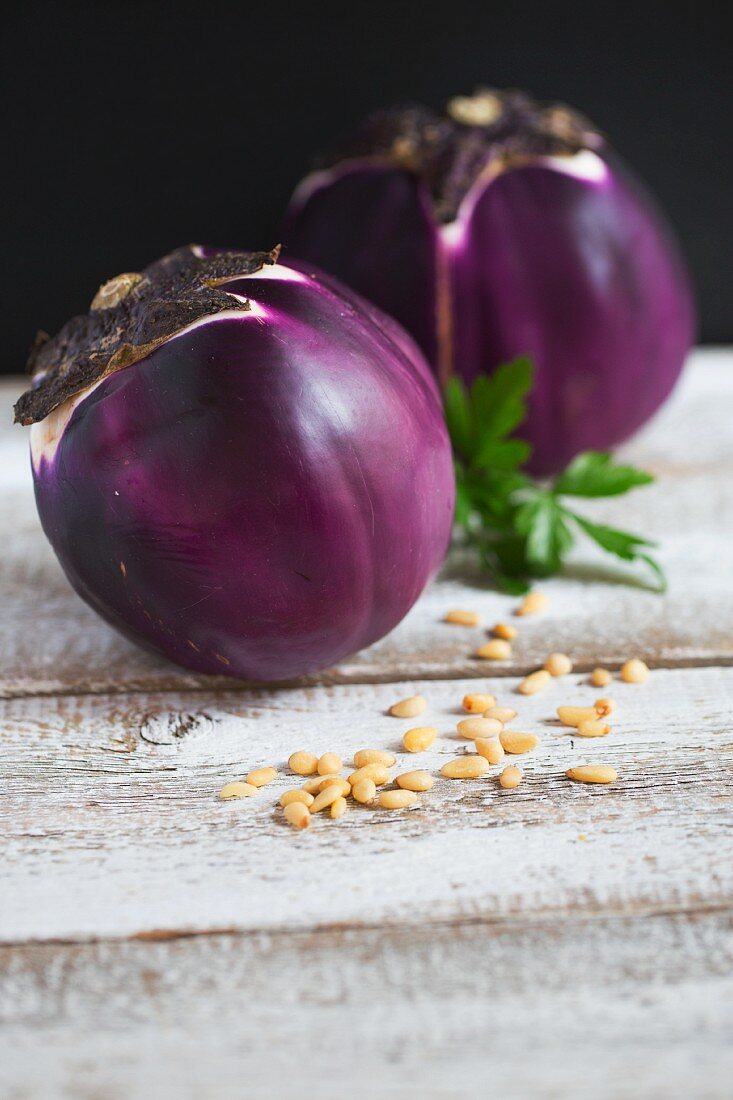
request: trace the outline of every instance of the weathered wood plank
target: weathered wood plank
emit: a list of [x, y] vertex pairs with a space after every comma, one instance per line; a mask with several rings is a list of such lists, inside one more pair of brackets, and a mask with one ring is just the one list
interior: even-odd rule
[[182, 1100], [292, 1097], [306, 1091], [310, 1095], [440, 1100], [489, 1096], [543, 1100], [630, 1100], [684, 1097], [694, 1100], [728, 1100], [733, 1068], [733, 922], [730, 913], [605, 920], [511, 921], [489, 926], [439, 926], [301, 934], [203, 937], [164, 943], [127, 942], [0, 949], [0, 1094], [8, 1100], [102, 1098], [106, 1100]]
[[[0, 913], [0, 942], [94, 938], [214, 930], [281, 929], [503, 919], [554, 914], [631, 914], [733, 905], [733, 669], [656, 671], [644, 686], [615, 683], [607, 691], [619, 701], [612, 735], [600, 741], [580, 741], [551, 719], [559, 702], [590, 702], [599, 694], [578, 676], [565, 677], [534, 697], [510, 696], [515, 680], [364, 685], [213, 694], [13, 700], [2, 703], [0, 837], [3, 849], [4, 895]], [[339, 823], [320, 818], [306, 834], [297, 834], [284, 824], [274, 802], [295, 781], [285, 773], [250, 801], [222, 804], [216, 798], [221, 785], [260, 764], [283, 764], [295, 748], [338, 749], [346, 759], [357, 748], [372, 745], [397, 749], [407, 722], [383, 713], [394, 699], [421, 687], [431, 704], [419, 722], [434, 722], [443, 735], [426, 755], [400, 757], [400, 771], [422, 765], [433, 771], [467, 745], [453, 733], [463, 691], [485, 686], [516, 702], [520, 715], [513, 727], [539, 732], [540, 748], [520, 760], [527, 779], [517, 791], [502, 792], [494, 777], [467, 783], [439, 779], [418, 810], [395, 813], [354, 806]], [[602, 789], [572, 784], [563, 776], [568, 765], [600, 761], [618, 767], [619, 783]]]
[[[586, 510], [600, 518], [660, 539], [660, 557], [671, 579], [666, 598], [618, 584], [619, 571], [586, 546], [579, 548], [566, 576], [543, 585], [553, 599], [549, 612], [540, 618], [524, 623], [508, 673], [534, 666], [550, 648], [572, 650], [580, 668], [601, 661], [618, 664], [633, 647], [658, 666], [733, 662], [733, 581], [730, 568], [730, 534], [733, 524], [733, 352], [698, 351], [674, 398], [658, 417], [626, 450], [628, 457], [658, 473], [658, 485], [616, 500], [592, 504]], [[115, 634], [73, 595], [42, 535], [35, 512], [26, 457], [26, 433], [6, 426], [0, 432], [0, 526], [7, 533], [0, 568], [0, 693], [9, 696], [40, 693], [231, 689], [233, 682], [191, 675], [147, 654]], [[440, 619], [452, 605], [479, 609], [487, 625], [509, 614], [514, 602], [486, 588], [460, 557], [455, 555], [412, 613], [388, 638], [318, 677], [313, 682], [362, 682], [422, 677], [462, 677], [482, 674], [471, 655], [483, 632], [446, 626]], [[0, 390], [8, 406], [20, 385], [5, 383]]]

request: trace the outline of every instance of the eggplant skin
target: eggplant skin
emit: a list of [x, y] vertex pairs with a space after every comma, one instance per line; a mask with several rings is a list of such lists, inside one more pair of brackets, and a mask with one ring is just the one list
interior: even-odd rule
[[412, 340], [391, 319], [326, 277], [279, 267], [280, 275], [253, 276], [226, 284], [227, 291], [249, 299], [250, 311], [203, 319], [160, 345], [150, 355], [104, 378], [79, 398], [52, 445], [44, 423], [34, 426], [33, 466], [37, 504], [43, 527], [72, 586], [101, 616], [134, 640], [193, 670], [262, 681], [287, 680], [325, 668], [381, 638], [403, 618], [441, 564], [449, 543], [455, 497], [451, 453], [436, 383]]
[[[552, 153], [527, 152], [502, 158], [489, 131], [455, 126], [435, 162], [449, 181], [470, 150], [475, 162], [450, 205], [436, 185], [432, 152], [414, 156], [418, 169], [402, 166], [380, 144], [377, 155], [352, 156], [306, 178], [295, 192], [283, 226], [286, 255], [313, 262], [361, 292], [405, 326], [419, 344], [442, 383], [453, 373], [468, 381], [519, 355], [530, 355], [537, 370], [529, 417], [520, 433], [533, 445], [532, 471], [543, 476], [553, 474], [584, 448], [607, 449], [626, 439], [659, 408], [675, 384], [695, 335], [695, 312], [689, 279], [670, 229], [638, 181], [598, 137], [591, 147]], [[455, 124], [431, 120], [432, 131]], [[486, 148], [483, 168], [475, 150]], [[519, 138], [532, 145], [517, 123]]]

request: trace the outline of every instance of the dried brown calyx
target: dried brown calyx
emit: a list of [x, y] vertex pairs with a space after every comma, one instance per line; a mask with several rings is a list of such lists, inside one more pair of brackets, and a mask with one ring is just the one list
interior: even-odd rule
[[72, 318], [52, 339], [42, 332], [31, 350], [27, 367], [33, 383], [15, 404], [15, 421], [27, 425], [40, 421], [65, 401], [107, 375], [142, 359], [158, 346], [197, 320], [226, 311], [248, 311], [248, 301], [228, 294], [221, 286], [233, 278], [252, 275], [265, 265], [277, 263], [279, 248], [266, 252], [221, 252], [209, 255], [196, 246], [186, 246], [153, 263], [140, 273], [126, 273], [110, 280], [102, 286], [93, 299], [89, 313]]
[[597, 149], [604, 143], [601, 135], [582, 115], [561, 104], [540, 104], [522, 91], [480, 88], [471, 96], [458, 96], [450, 100], [442, 114], [423, 106], [411, 105], [387, 109], [370, 116], [348, 142], [323, 160], [322, 167], [331, 167], [345, 159], [364, 158], [388, 163], [419, 175], [430, 190], [438, 218], [444, 222], [453, 221], [463, 198], [479, 176], [496, 163], [545, 156], [571, 155], [583, 149]]

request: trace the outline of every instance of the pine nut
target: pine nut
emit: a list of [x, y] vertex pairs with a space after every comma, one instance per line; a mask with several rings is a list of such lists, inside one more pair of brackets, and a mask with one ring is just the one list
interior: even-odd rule
[[557, 708], [557, 714], [560, 721], [563, 725], [577, 727], [581, 721], [592, 720], [596, 720], [599, 716], [599, 712], [596, 707], [561, 706]]
[[621, 668], [620, 675], [622, 681], [629, 683], [641, 683], [647, 680], [650, 671], [645, 662], [638, 658], [634, 658], [624, 663]]
[[611, 726], [597, 718], [596, 720], [585, 720], [580, 722], [577, 728], [577, 736], [590, 738], [604, 736], [610, 732]]
[[388, 809], [398, 809], [409, 808], [419, 804], [419, 800], [416, 793], [412, 791], [399, 789], [381, 792], [379, 798], [379, 804], [381, 808]]
[[338, 798], [331, 804], [330, 813], [331, 818], [335, 820], [339, 819], [345, 812], [347, 808], [347, 804], [346, 800], [343, 796]]
[[610, 672], [604, 668], [596, 667], [590, 675], [590, 682], [595, 686], [600, 687], [607, 686], [612, 680], [612, 676]]
[[615, 700], [608, 698], [602, 698], [597, 700], [594, 705], [597, 714], [601, 717], [605, 717], [612, 713], [616, 708]]
[[484, 717], [495, 719], [503, 724], [510, 722], [517, 716], [517, 711], [510, 707], [494, 706], [485, 712]]
[[438, 732], [436, 728], [432, 727], [416, 727], [406, 731], [403, 737], [403, 745], [406, 751], [413, 753], [425, 751], [432, 746], [437, 736]]
[[482, 714], [488, 709], [496, 704], [496, 700], [493, 695], [482, 693], [471, 693], [463, 696], [463, 708], [467, 713], [476, 714]]
[[315, 814], [332, 805], [337, 799], [342, 797], [342, 789], [340, 785], [332, 784], [320, 792], [315, 798], [310, 808], [310, 813]]
[[416, 770], [418, 771], [407, 772], [397, 776], [395, 782], [400, 788], [411, 791], [422, 792], [430, 790], [434, 784], [434, 777], [426, 771]]
[[512, 625], [504, 622], [500, 622], [491, 627], [491, 633], [497, 638], [508, 641], [512, 641], [517, 637], [518, 633], [517, 629]]
[[339, 776], [328, 775], [320, 778], [320, 782], [315, 790], [316, 794], [331, 786], [335, 786], [339, 788], [343, 796], [348, 796], [351, 792], [351, 786], [347, 780]]
[[388, 769], [382, 764], [377, 763], [373, 763], [364, 766], [351, 773], [347, 778], [351, 788], [356, 783], [363, 779], [367, 778], [372, 779], [375, 784], [379, 786], [389, 782], [390, 776]]
[[548, 656], [543, 668], [554, 677], [564, 676], [572, 672], [573, 667], [573, 663], [567, 655], [562, 653], [553, 653]]
[[486, 774], [489, 768], [489, 763], [483, 756], [476, 754], [471, 754], [451, 760], [441, 768], [441, 774], [445, 777], [451, 779], [464, 779], [477, 778]]
[[461, 736], [474, 741], [478, 737], [486, 738], [497, 737], [503, 728], [503, 724], [496, 719], [486, 718], [470, 718], [459, 721], [457, 725], [457, 731]]
[[336, 753], [330, 752], [326, 752], [318, 758], [317, 771], [320, 775], [327, 775], [340, 772], [343, 766], [343, 761]]
[[252, 771], [247, 776], [247, 783], [259, 788], [268, 784], [276, 778], [277, 772], [275, 768], [271, 767], [263, 767]]
[[395, 764], [396, 760], [395, 756], [388, 752], [378, 749], [363, 749], [358, 751], [354, 754], [353, 761], [355, 767], [360, 768], [372, 763], [378, 763], [390, 768]]
[[475, 742], [477, 753], [485, 758], [491, 765], [499, 764], [505, 755], [505, 751], [499, 740], [495, 738], [477, 738]]
[[480, 625], [480, 617], [478, 613], [474, 611], [454, 609], [447, 612], [444, 622], [452, 624], [474, 627]]
[[521, 769], [513, 765], [508, 765], [502, 772], [499, 777], [499, 783], [502, 788], [507, 789], [513, 789], [519, 786], [522, 780], [523, 776]]
[[524, 695], [532, 695], [543, 689], [551, 681], [551, 673], [545, 669], [540, 669], [530, 674], [521, 681], [517, 688], [518, 692]]
[[302, 751], [296, 751], [289, 757], [288, 764], [290, 770], [296, 774], [306, 776], [314, 774], [317, 771], [318, 757], [310, 752]]
[[363, 778], [355, 783], [352, 788], [352, 794], [355, 801], [364, 804], [371, 802], [376, 796], [376, 786], [373, 780], [369, 778]]
[[498, 639], [494, 639], [479, 647], [476, 652], [476, 657], [483, 660], [508, 660], [511, 656], [511, 647], [508, 641]]
[[344, 782], [341, 776], [337, 774], [323, 776], [316, 775], [308, 779], [302, 786], [303, 790], [314, 795], [320, 792], [326, 786], [330, 783], [334, 784], [338, 782]]
[[304, 829], [309, 827], [311, 823], [311, 815], [308, 808], [302, 803], [298, 802], [292, 802], [284, 807], [284, 816], [286, 821], [292, 826], [299, 829]]
[[537, 613], [545, 609], [549, 603], [548, 597], [543, 592], [533, 591], [526, 595], [520, 606], [513, 612], [518, 616], [523, 616]]
[[284, 792], [280, 799], [280, 805], [284, 807], [295, 802], [299, 802], [308, 807], [313, 803], [314, 799], [313, 795], [301, 789], [293, 789]]
[[257, 793], [257, 787], [249, 782], [235, 781], [224, 785], [220, 791], [218, 796], [220, 800], [231, 800], [249, 797]]
[[504, 730], [500, 735], [500, 741], [502, 746], [506, 752], [514, 755], [523, 754], [530, 751], [536, 747], [539, 742], [537, 736], [529, 733], [510, 731]]
[[601, 765], [586, 765], [573, 767], [566, 771], [567, 777], [578, 782], [598, 784], [606, 784], [614, 782], [618, 778], [618, 774], [613, 767]]
[[392, 705], [389, 709], [390, 715], [401, 718], [411, 718], [423, 713], [427, 706], [427, 702], [424, 697], [418, 694], [402, 700]]

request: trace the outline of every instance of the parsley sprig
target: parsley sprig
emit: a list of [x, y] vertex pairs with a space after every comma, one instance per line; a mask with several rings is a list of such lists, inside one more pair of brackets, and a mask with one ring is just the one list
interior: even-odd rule
[[453, 446], [457, 485], [456, 522], [463, 530], [467, 543], [477, 550], [482, 564], [504, 590], [514, 594], [526, 591], [530, 578], [543, 577], [558, 572], [579, 530], [604, 550], [627, 562], [642, 562], [653, 572], [655, 589], [662, 591], [667, 587], [662, 569], [649, 552], [655, 543], [631, 533], [591, 521], [567, 504], [565, 498], [587, 498], [615, 496], [652, 482], [654, 477], [632, 466], [617, 464], [609, 453], [588, 451], [576, 456], [563, 471], [548, 483], [535, 481], [522, 469], [531, 455], [531, 445], [513, 435], [526, 417], [526, 398], [532, 387], [533, 364], [525, 357], [499, 367], [491, 376], [479, 376], [469, 389], [454, 376], [444, 390], [445, 414]]

